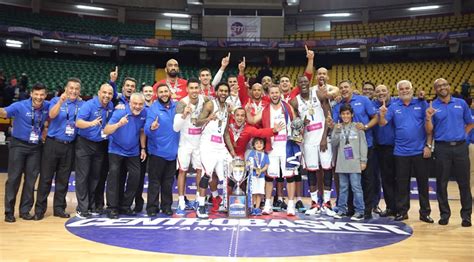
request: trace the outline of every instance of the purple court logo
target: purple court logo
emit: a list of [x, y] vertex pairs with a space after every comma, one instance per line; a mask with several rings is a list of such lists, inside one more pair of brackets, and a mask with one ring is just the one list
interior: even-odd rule
[[113, 220], [103, 217], [92, 218], [83, 220], [76, 218], [70, 219], [66, 224], [67, 230], [80, 237], [93, 241], [115, 246], [146, 251], [187, 255], [231, 257], [277, 257], [310, 256], [349, 252], [377, 248], [393, 244], [409, 238], [412, 234], [412, 229], [404, 223], [394, 221], [388, 218], [381, 218], [360, 222], [353, 222], [348, 218], [337, 220], [329, 217], [300, 215], [290, 219], [283, 213], [276, 213], [272, 216], [264, 216], [253, 219], [231, 219], [221, 215], [211, 215], [211, 219], [205, 220], [196, 218], [194, 212], [190, 212], [184, 217], [174, 217], [160, 216], [151, 218], [146, 216], [128, 217], [123, 217]]
[[245, 30], [245, 28], [243, 24], [239, 22], [233, 22], [231, 26], [231, 36], [238, 36], [242, 34]]

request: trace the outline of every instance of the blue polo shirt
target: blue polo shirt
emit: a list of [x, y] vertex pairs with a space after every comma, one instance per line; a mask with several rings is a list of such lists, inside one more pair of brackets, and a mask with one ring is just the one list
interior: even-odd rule
[[465, 140], [467, 136], [464, 129], [466, 125], [474, 123], [471, 117], [470, 109], [467, 104], [463, 99], [456, 98], [451, 96], [450, 102], [446, 103], [442, 102], [440, 98], [435, 99], [431, 104], [436, 111], [432, 119], [434, 127], [433, 134], [435, 141], [439, 141], [452, 142]]
[[38, 109], [34, 109], [32, 105], [32, 100], [30, 97], [29, 99], [16, 102], [5, 108], [6, 113], [8, 118], [14, 118], [13, 121], [12, 136], [22, 141], [29, 142], [31, 133], [33, 130], [39, 135], [38, 144], [41, 139], [41, 133], [45, 122], [49, 116], [49, 101], [44, 101], [43, 105]]
[[[172, 101], [170, 103], [170, 107], [166, 108], [158, 101], [156, 101], [148, 108], [145, 126], [145, 133], [148, 138], [148, 154], [154, 155], [165, 159], [171, 161], [176, 159], [177, 155], [179, 140], [179, 132], [175, 132], [173, 129], [173, 123], [176, 110], [176, 103]], [[149, 129], [158, 115], [159, 128], [153, 131]]]
[[[74, 101], [67, 99], [61, 106], [58, 114], [55, 118], [50, 120], [48, 131], [48, 136], [61, 140], [66, 141], [73, 141], [75, 138], [78, 130], [75, 126], [75, 121], [80, 108], [86, 102], [77, 99]], [[50, 110], [59, 102], [60, 98], [55, 96], [50, 103]], [[70, 135], [66, 135], [66, 126], [68, 125], [75, 129], [74, 134]]]
[[[468, 135], [466, 140], [467, 140], [468, 143], [473, 144], [474, 144], [474, 128], [472, 129], [471, 129]], [[474, 109], [472, 109], [470, 110], [471, 114], [471, 119], [474, 123]]]
[[102, 106], [97, 96], [93, 97], [95, 98], [89, 100], [82, 105], [78, 112], [77, 119], [81, 119], [85, 121], [94, 121], [97, 117], [102, 116], [102, 125], [99, 125], [83, 129], [79, 128], [78, 131], [78, 135], [87, 139], [95, 142], [99, 142], [105, 140], [101, 136], [101, 132], [104, 128], [108, 120], [112, 115], [113, 110], [113, 106], [112, 102], [109, 102], [106, 107]]
[[394, 101], [388, 109], [386, 116], [386, 119], [389, 123], [392, 119], [395, 129], [395, 139], [394, 156], [412, 156], [422, 154], [426, 143], [425, 120], [425, 113], [428, 106], [426, 101], [413, 98], [409, 104], [406, 107], [401, 100]]
[[136, 116], [132, 114], [129, 105], [124, 109], [114, 111], [111, 118], [108, 123], [110, 125], [118, 123], [122, 117], [128, 114], [128, 123], [125, 125], [117, 129], [114, 133], [109, 136], [109, 147], [108, 152], [111, 153], [127, 157], [139, 156], [140, 152], [140, 131], [144, 126], [146, 118], [146, 111], [142, 110], [140, 114]]
[[[393, 146], [395, 141], [395, 130], [394, 126], [393, 121], [389, 121], [385, 126], [380, 126], [377, 124], [374, 128], [374, 136], [375, 144], [380, 145], [389, 145]], [[383, 105], [378, 100], [374, 100], [373, 103], [375, 108], [377, 112], [378, 115], [379, 113], [379, 108]], [[397, 100], [396, 98], [391, 98], [386, 106], [388, 109], [393, 102]]]
[[[365, 125], [369, 123], [372, 116], [378, 114], [371, 100], [364, 96], [353, 94], [351, 99], [349, 102], [354, 112], [353, 122], [360, 122]], [[332, 116], [333, 120], [337, 122], [341, 122], [342, 120], [340, 117], [340, 108], [343, 104], [347, 103], [344, 99], [338, 103], [334, 107], [332, 112]], [[366, 139], [369, 148], [373, 146], [373, 132], [372, 128], [365, 131]]]

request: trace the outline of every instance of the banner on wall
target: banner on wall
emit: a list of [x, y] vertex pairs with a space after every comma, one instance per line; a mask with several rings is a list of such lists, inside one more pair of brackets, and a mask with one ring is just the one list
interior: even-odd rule
[[236, 17], [229, 16], [227, 19], [227, 41], [260, 41], [261, 23], [261, 17]]

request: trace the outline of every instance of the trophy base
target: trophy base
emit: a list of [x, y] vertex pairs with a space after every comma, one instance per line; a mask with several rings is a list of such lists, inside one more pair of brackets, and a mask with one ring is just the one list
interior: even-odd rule
[[245, 195], [229, 195], [228, 208], [228, 217], [231, 218], [246, 218], [248, 217], [247, 210], [247, 196]]

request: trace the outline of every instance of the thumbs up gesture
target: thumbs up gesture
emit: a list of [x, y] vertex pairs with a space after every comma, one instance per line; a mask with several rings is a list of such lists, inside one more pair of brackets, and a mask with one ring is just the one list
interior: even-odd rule
[[153, 131], [159, 128], [158, 117], [158, 115], [154, 121], [153, 121], [151, 126], [150, 127], [151, 130]]
[[307, 45], [305, 45], [306, 55], [307, 59], [310, 60], [314, 59], [314, 51], [313, 51], [309, 49], [308, 49]]
[[381, 116], [385, 116], [387, 112], [387, 108], [386, 105], [385, 100], [383, 100], [382, 105], [379, 109], [380, 114]]
[[121, 127], [127, 124], [128, 122], [128, 114], [127, 114], [121, 118], [118, 123], [119, 123], [119, 127]]
[[110, 81], [112, 82], [116, 82], [116, 81], [118, 77], [118, 66], [116, 66], [115, 69], [115, 71], [110, 72]]
[[432, 101], [430, 101], [429, 106], [426, 110], [426, 116], [427, 120], [431, 120], [432, 116], [436, 113], [436, 111], [433, 107], [432, 105]]

